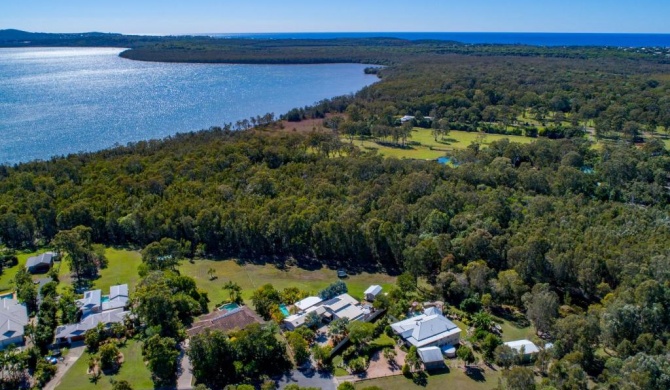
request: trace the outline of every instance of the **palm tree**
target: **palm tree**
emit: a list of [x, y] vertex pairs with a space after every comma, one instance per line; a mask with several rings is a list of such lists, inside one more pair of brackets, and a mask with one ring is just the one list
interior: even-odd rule
[[210, 280], [213, 280], [215, 278], [214, 275], [216, 272], [216, 270], [212, 268], [209, 268], [207, 271], [207, 273], [209, 277]]
[[223, 289], [228, 291], [229, 293], [229, 297], [231, 302], [237, 303], [241, 303], [241, 292], [242, 290], [240, 286], [236, 283], [232, 281], [228, 281], [223, 285]]

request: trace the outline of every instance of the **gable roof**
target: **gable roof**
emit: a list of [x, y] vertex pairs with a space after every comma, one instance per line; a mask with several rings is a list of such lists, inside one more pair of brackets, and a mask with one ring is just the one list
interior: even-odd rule
[[521, 354], [522, 347], [525, 354], [534, 354], [539, 352], [539, 348], [535, 344], [529, 340], [523, 339], [525, 340], [517, 340], [503, 343]]
[[56, 329], [56, 338], [67, 338], [79, 336], [87, 331], [96, 327], [100, 323], [106, 325], [114, 323], [121, 323], [125, 320], [123, 319], [131, 313], [122, 309], [113, 310], [89, 315], [83, 319], [79, 324], [71, 324], [60, 326]]
[[366, 289], [364, 293], [365, 295], [370, 294], [377, 295], [382, 291], [382, 287], [378, 285], [372, 285]]
[[295, 303], [295, 305], [298, 309], [302, 311], [322, 302], [323, 300], [322, 298], [315, 296], [312, 296], [305, 298]]
[[17, 300], [6, 298], [8, 299], [0, 299], [0, 341], [2, 341], [24, 335], [24, 327], [28, 324], [29, 320], [26, 307], [18, 302]]
[[422, 362], [426, 363], [443, 362], [444, 360], [441, 350], [437, 347], [426, 347], [417, 349], [418, 354], [422, 361]]
[[84, 310], [92, 310], [96, 307], [101, 307], [101, 290], [92, 290], [84, 292], [84, 298], [77, 300], [80, 307]]
[[102, 311], [112, 310], [120, 308], [125, 308], [129, 300], [128, 289], [128, 284], [112, 286], [110, 290], [109, 300], [105, 302], [102, 302]]
[[442, 315], [442, 311], [437, 307], [433, 306], [434, 307], [429, 307], [424, 310], [424, 315], [428, 316], [435, 315]]
[[203, 332], [207, 329], [218, 330], [228, 332], [237, 329], [242, 329], [254, 323], [261, 324], [265, 322], [254, 312], [246, 306], [243, 306], [226, 312], [216, 311], [208, 314], [199, 318], [187, 332], [190, 337], [194, 336]]
[[53, 261], [54, 253], [52, 252], [48, 252], [35, 256], [34, 256], [27, 259], [25, 267], [29, 269], [39, 265], [51, 265]]

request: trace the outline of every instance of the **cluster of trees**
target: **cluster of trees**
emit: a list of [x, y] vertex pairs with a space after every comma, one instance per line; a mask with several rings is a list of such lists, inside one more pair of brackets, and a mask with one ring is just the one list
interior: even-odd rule
[[282, 373], [293, 366], [287, 356], [286, 345], [276, 337], [277, 328], [273, 326], [264, 326], [256, 324], [228, 335], [220, 331], [206, 331], [191, 338], [188, 353], [193, 366], [193, 373], [197, 383], [204, 384], [211, 389], [222, 389], [228, 385], [245, 383], [256, 384], [269, 380], [273, 376]]

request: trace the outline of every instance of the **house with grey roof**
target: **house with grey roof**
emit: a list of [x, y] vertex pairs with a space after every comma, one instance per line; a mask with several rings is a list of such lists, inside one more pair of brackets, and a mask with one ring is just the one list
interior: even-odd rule
[[300, 312], [289, 316], [284, 319], [284, 325], [291, 331], [305, 324], [308, 315], [313, 312], [317, 314], [321, 319], [332, 320], [346, 318], [350, 321], [364, 320], [371, 313], [371, 309], [364, 307], [354, 298], [350, 295], [345, 293], [331, 299], [324, 301], [317, 297], [307, 298], [295, 304], [296, 307], [300, 308]]
[[25, 326], [29, 323], [29, 319], [26, 306], [13, 299], [7, 298], [3, 299], [0, 299], [0, 349], [3, 349], [12, 344], [19, 345], [24, 343]]
[[104, 298], [102, 302], [102, 311], [112, 310], [126, 307], [129, 301], [128, 284], [124, 284], [110, 287], [110, 295]]
[[71, 324], [60, 326], [56, 329], [56, 340], [58, 343], [79, 341], [84, 339], [86, 331], [96, 328], [101, 323], [108, 328], [115, 323], [123, 323], [125, 319], [130, 313], [129, 311], [125, 311], [122, 309], [116, 309], [114, 310], [106, 311], [99, 313], [94, 313], [89, 315], [76, 324]]
[[433, 346], [454, 345], [459, 344], [460, 340], [461, 331], [456, 324], [446, 318], [441, 314], [435, 314], [431, 312], [425, 313], [390, 325], [393, 331], [401, 337], [408, 346], [414, 346], [421, 348]]
[[49, 271], [53, 263], [55, 256], [54, 252], [47, 252], [42, 254], [28, 258], [25, 266], [28, 272], [33, 274], [38, 273], [45, 273]]
[[77, 305], [80, 309], [82, 313], [82, 317], [86, 317], [91, 314], [98, 313], [102, 311], [102, 295], [101, 290], [92, 290], [84, 292], [84, 298], [77, 300]]

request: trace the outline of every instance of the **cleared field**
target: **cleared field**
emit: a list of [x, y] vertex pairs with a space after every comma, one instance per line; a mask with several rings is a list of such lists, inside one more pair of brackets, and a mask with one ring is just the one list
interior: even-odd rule
[[[46, 249], [35, 252], [17, 252], [18, 265], [10, 268], [4, 268], [2, 273], [0, 276], [0, 293], [14, 291], [15, 288], [12, 282], [15, 276], [19, 269], [25, 267], [26, 262], [28, 258], [49, 251]], [[45, 276], [37, 276], [33, 278], [36, 279], [40, 278]]]
[[[105, 253], [108, 260], [108, 267], [99, 271], [99, 278], [92, 281], [92, 289], [101, 289], [103, 294], [108, 294], [110, 286], [121, 284], [128, 284], [131, 293], [140, 279], [137, 271], [138, 267], [141, 263], [141, 256], [139, 252], [128, 250], [112, 248], [107, 248]], [[60, 262], [55, 266], [60, 267], [59, 272], [60, 283], [59, 288], [61, 290], [68, 285], [72, 285], [73, 281], [73, 277], [68, 266], [67, 262]]]
[[380, 155], [387, 157], [422, 159], [436, 159], [442, 156], [448, 155], [450, 151], [458, 149], [464, 149], [472, 143], [478, 141], [482, 141], [485, 147], [492, 142], [504, 139], [508, 139], [513, 142], [524, 143], [530, 143], [535, 139], [521, 136], [515, 136], [458, 131], [451, 131], [447, 136], [442, 139], [435, 140], [430, 129], [415, 128], [412, 133], [412, 137], [408, 141], [409, 145], [404, 148], [392, 146], [387, 144], [383, 145], [374, 141], [366, 140], [354, 140], [354, 145], [359, 147], [364, 150], [377, 150]]
[[153, 389], [154, 387], [149, 369], [145, 365], [142, 358], [141, 347], [141, 342], [134, 340], [129, 340], [124, 348], [121, 348], [121, 352], [124, 356], [124, 362], [117, 374], [108, 376], [103, 374], [96, 384], [90, 381], [91, 376], [87, 374], [89, 354], [85, 352], [62, 378], [61, 382], [57, 388], [59, 390], [68, 390], [72, 389], [83, 390], [111, 390], [113, 387], [111, 380], [118, 381], [125, 380], [129, 382], [134, 389]]
[[471, 376], [466, 375], [462, 368], [456, 368], [456, 360], [449, 360], [450, 367], [442, 372], [427, 376], [426, 383], [421, 384], [417, 384], [402, 375], [377, 379], [361, 381], [355, 384], [356, 389], [362, 389], [368, 387], [376, 386], [385, 390], [424, 389], [428, 390], [435, 389], [489, 390], [495, 388], [498, 384], [498, 380], [501, 376], [501, 371], [494, 371], [488, 368]]
[[[238, 284], [242, 287], [242, 296], [245, 301], [250, 304], [250, 298], [254, 290], [263, 285], [269, 283], [279, 290], [289, 287], [297, 287], [308, 292], [316, 293], [333, 282], [338, 280], [335, 270], [324, 268], [316, 270], [307, 270], [295, 267], [280, 269], [271, 264], [258, 265], [252, 264], [241, 265], [232, 260], [217, 261], [209, 260], [196, 260], [192, 263], [184, 261], [179, 268], [183, 274], [194, 278], [199, 288], [204, 289], [209, 295], [212, 307], [221, 302], [228, 299], [228, 293], [222, 289], [223, 284], [231, 280]], [[351, 275], [345, 279], [351, 295], [357, 298], [362, 298], [364, 290], [373, 284], [378, 284], [387, 289], [395, 283], [395, 277], [382, 274], [377, 274], [361, 273], [363, 274]], [[211, 268], [215, 270], [215, 279], [211, 280], [207, 272]]]

